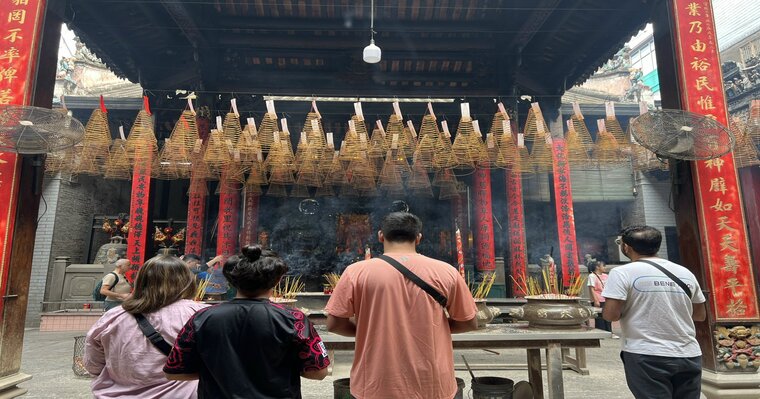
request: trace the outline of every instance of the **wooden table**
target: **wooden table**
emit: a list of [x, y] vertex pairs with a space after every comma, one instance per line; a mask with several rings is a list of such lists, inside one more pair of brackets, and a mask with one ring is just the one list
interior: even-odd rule
[[[552, 399], [564, 399], [563, 376], [563, 359], [562, 348], [594, 348], [600, 346], [600, 340], [612, 336], [609, 332], [585, 327], [577, 330], [546, 330], [530, 329], [525, 325], [501, 325], [495, 324], [488, 326], [484, 329], [466, 333], [453, 335], [453, 348], [458, 349], [492, 349], [523, 348], [527, 351], [528, 377], [533, 389], [535, 399], [544, 399], [541, 357], [541, 348], [546, 350], [548, 397]], [[323, 331], [319, 332], [326, 346], [331, 350], [354, 350], [354, 338], [341, 336]]]

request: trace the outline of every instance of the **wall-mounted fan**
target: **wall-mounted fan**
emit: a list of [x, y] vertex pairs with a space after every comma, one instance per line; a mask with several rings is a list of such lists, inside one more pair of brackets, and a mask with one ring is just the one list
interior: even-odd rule
[[0, 109], [0, 151], [16, 152], [20, 154], [41, 154], [59, 151], [73, 146], [82, 140], [84, 133], [84, 127], [78, 120], [60, 111], [29, 106], [9, 105], [2, 105]]
[[704, 160], [717, 158], [733, 150], [735, 139], [729, 128], [721, 124], [712, 118], [682, 110], [654, 110], [643, 114], [631, 120], [630, 125], [631, 132], [638, 143], [655, 153], [658, 157], [685, 160]]

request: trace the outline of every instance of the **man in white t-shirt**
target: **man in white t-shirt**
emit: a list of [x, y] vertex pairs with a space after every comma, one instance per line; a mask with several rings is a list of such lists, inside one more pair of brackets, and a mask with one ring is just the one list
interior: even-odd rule
[[[631, 259], [631, 263], [615, 268], [610, 272], [602, 294], [607, 299], [602, 316], [609, 321], [620, 321], [623, 336], [621, 357], [623, 361], [628, 386], [636, 398], [673, 398], [684, 399], [699, 398], [701, 389], [701, 350], [696, 339], [694, 321], [703, 321], [706, 317], [705, 298], [695, 277], [687, 268], [656, 256], [662, 240], [662, 234], [651, 226], [632, 226], [623, 230], [617, 242], [623, 254]], [[673, 280], [648, 261], [653, 262], [670, 272], [688, 286], [691, 296]]]

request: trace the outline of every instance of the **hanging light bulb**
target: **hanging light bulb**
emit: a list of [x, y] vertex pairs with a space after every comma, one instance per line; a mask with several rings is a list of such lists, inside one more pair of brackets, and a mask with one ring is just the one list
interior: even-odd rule
[[377, 63], [381, 60], [381, 56], [382, 52], [380, 48], [375, 44], [374, 39], [374, 0], [371, 0], [371, 37], [370, 44], [364, 48], [363, 53], [363, 58], [364, 62], [372, 64]]

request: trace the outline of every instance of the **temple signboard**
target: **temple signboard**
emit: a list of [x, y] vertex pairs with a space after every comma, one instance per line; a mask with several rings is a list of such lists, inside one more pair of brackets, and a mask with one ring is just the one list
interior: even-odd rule
[[558, 228], [558, 233], [563, 285], [566, 287], [570, 285], [572, 277], [579, 275], [579, 265], [574, 217], [574, 212], [570, 176], [570, 167], [568, 159], [568, 152], [566, 141], [562, 138], [552, 138], [554, 188], [556, 213]]
[[[755, 282], [739, 185], [733, 154], [729, 153], [719, 158], [695, 161], [692, 167], [703, 258], [705, 263], [707, 282], [715, 321], [722, 322], [756, 321], [760, 320]], [[676, 40], [682, 91], [682, 105], [686, 110], [713, 118], [727, 126], [728, 120], [711, 1], [673, 0], [677, 30]]]

